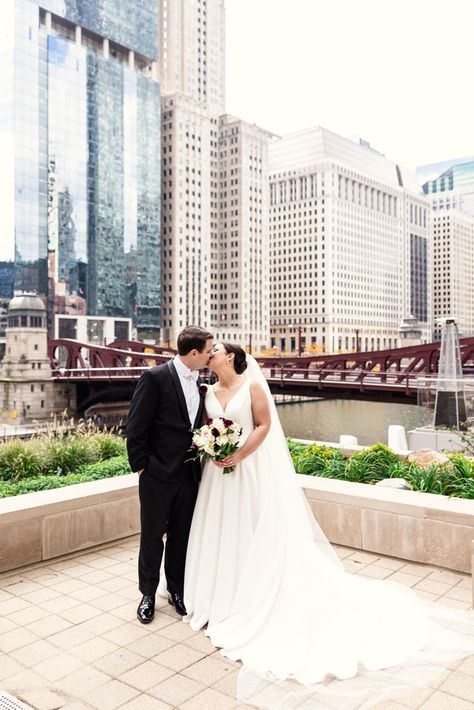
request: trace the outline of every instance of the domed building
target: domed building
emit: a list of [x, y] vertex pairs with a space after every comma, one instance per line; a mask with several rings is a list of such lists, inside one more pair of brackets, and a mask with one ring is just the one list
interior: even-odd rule
[[14, 297], [9, 303], [7, 317], [5, 354], [0, 366], [0, 408], [4, 420], [19, 421], [44, 420], [52, 414], [73, 408], [73, 392], [67, 383], [55, 383], [52, 377], [48, 355], [46, 307], [42, 299], [33, 294], [22, 294]]

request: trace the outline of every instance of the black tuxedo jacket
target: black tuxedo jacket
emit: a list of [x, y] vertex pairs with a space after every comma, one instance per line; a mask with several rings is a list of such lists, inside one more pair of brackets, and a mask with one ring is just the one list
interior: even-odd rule
[[195, 422], [190, 422], [185, 398], [176, 369], [171, 361], [166, 364], [150, 368], [144, 372], [137, 384], [130, 407], [126, 430], [128, 458], [133, 472], [145, 469], [144, 473], [164, 482], [178, 481], [182, 477], [189, 474], [189, 467], [192, 466], [194, 475], [200, 477], [200, 462], [185, 463], [190, 457], [189, 448], [192, 441], [191, 427], [200, 426], [204, 405], [204, 396], [200, 394], [200, 402]]

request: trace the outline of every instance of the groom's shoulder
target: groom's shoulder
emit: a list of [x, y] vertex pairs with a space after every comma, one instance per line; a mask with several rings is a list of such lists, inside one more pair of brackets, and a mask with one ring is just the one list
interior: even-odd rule
[[148, 374], [155, 378], [160, 378], [164, 375], [169, 374], [169, 361], [149, 368], [144, 372], [150, 373]]

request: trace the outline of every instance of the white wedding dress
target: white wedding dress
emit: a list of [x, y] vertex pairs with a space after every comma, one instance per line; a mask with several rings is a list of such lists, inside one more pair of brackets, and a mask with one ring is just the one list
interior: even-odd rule
[[[211, 386], [204, 401], [208, 417], [225, 417], [242, 425], [241, 445], [254, 429], [249, 382], [253, 376], [267, 389], [272, 415], [271, 432], [258, 449], [241, 462], [233, 473], [225, 474], [210, 461], [205, 463], [191, 529], [186, 562], [184, 599], [188, 614], [186, 620], [195, 631], [207, 625], [206, 633], [226, 657], [243, 662], [239, 682], [239, 701], [270, 708], [312, 708], [333, 707], [338, 697], [344, 709], [369, 706], [395, 685], [424, 684], [422, 669], [428, 669], [427, 683], [436, 663], [449, 662], [453, 658], [474, 653], [474, 644], [467, 611], [463, 616], [443, 608], [437, 611], [448, 618], [443, 628], [434, 620], [431, 608], [406, 587], [383, 580], [362, 579], [346, 572], [317, 524], [297, 481], [273, 401], [256, 361], [249, 357], [248, 377], [242, 377], [242, 385], [223, 410]], [[466, 622], [463, 635], [448, 628], [460, 620]], [[331, 678], [348, 680], [328, 682]]]

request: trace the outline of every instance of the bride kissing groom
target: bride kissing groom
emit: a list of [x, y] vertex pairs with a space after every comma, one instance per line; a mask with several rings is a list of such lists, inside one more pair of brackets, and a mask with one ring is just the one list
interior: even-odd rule
[[[473, 623], [465, 614], [423, 603], [412, 590], [387, 580], [363, 579], [346, 572], [313, 515], [297, 480], [282, 427], [266, 379], [256, 360], [235, 343], [212, 343], [212, 335], [201, 328], [189, 326], [178, 335], [178, 355], [167, 364], [148, 369], [140, 378], [132, 400], [127, 427], [127, 444], [131, 469], [139, 473], [141, 532], [139, 559], [139, 588], [143, 596], [136, 612], [141, 623], [153, 620], [158, 585], [181, 616], [196, 630], [206, 627], [206, 634], [225, 657], [242, 662], [238, 685], [238, 701], [281, 710], [295, 706], [307, 708], [327, 707], [331, 692], [341, 700], [344, 708], [368, 707], [403, 685], [410, 689], [429, 681], [439, 664], [474, 653]], [[230, 419], [242, 428], [238, 450], [222, 461], [207, 460], [201, 472], [199, 463], [188, 460], [193, 428], [199, 426], [206, 417]], [[218, 379], [214, 386], [200, 386], [198, 371], [209, 364]], [[166, 532], [164, 579], [159, 579]], [[461, 622], [463, 633], [449, 628]], [[225, 467], [233, 467], [233, 473], [224, 475]]]

